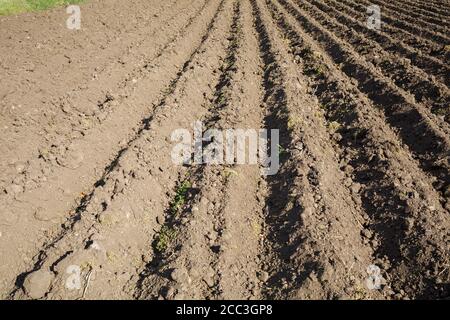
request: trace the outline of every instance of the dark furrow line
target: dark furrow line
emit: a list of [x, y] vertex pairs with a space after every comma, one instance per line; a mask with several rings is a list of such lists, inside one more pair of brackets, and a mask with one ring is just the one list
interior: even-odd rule
[[[430, 30], [434, 30], [440, 33], [438, 36], [446, 37], [446, 27], [442, 26], [446, 24], [446, 22], [444, 19], [440, 20], [434, 18], [435, 23], [423, 20], [421, 16], [414, 12], [409, 12], [408, 14], [404, 14], [405, 10], [401, 8], [398, 4], [393, 5], [385, 2], [387, 1], [379, 0], [375, 0], [370, 3], [379, 5], [382, 12], [382, 17], [388, 17], [389, 24], [394, 25], [395, 19], [403, 21], [406, 24], [398, 26], [403, 30], [416, 34], [420, 36], [424, 35], [421, 30], [415, 26], [420, 25]], [[355, 3], [363, 3], [366, 7], [370, 4], [365, 0], [359, 0]], [[434, 33], [426, 31], [426, 34], [432, 34]]]
[[444, 19], [448, 17], [448, 12], [443, 12], [438, 8], [436, 8], [428, 3], [427, 4], [423, 4], [419, 2], [415, 1], [411, 2], [411, 1], [400, 0], [396, 0], [401, 4], [404, 5], [411, 10], [417, 10], [426, 14], [435, 16], [439, 18], [443, 18]]
[[[445, 43], [439, 42], [437, 43], [429, 40], [427, 36], [423, 36], [411, 33], [409, 29], [405, 30], [395, 26], [385, 23], [384, 21], [383, 10], [381, 13], [381, 30], [377, 33], [385, 34], [407, 45], [411, 48], [421, 51], [423, 55], [427, 55], [430, 59], [435, 59], [445, 65], [450, 56], [450, 54], [445, 47]], [[339, 2], [331, 0], [329, 5], [323, 5], [326, 7], [332, 7], [335, 12], [339, 12], [339, 15], [344, 14], [350, 19], [348, 20], [359, 22], [359, 26], [365, 26], [361, 23], [367, 18], [367, 13], [365, 16], [365, 12], [360, 12], [366, 7], [362, 5], [359, 5], [354, 2], [348, 2], [348, 0], [343, 0]], [[398, 43], [394, 43], [394, 44], [398, 45]]]
[[[240, 45], [239, 43], [240, 27], [239, 23], [240, 13], [240, 0], [234, 3], [232, 22], [228, 33], [230, 42], [226, 50], [226, 56], [220, 69], [221, 73], [214, 90], [214, 100], [203, 121], [205, 125], [204, 132], [209, 129], [213, 128], [216, 123], [221, 119], [220, 113], [224, 111], [228, 106], [229, 100], [229, 91], [232, 79], [236, 71], [235, 64], [237, 57], [237, 51]], [[185, 183], [190, 186], [194, 185], [197, 180], [201, 186], [196, 188], [189, 187], [185, 195], [186, 200], [183, 206], [179, 211], [174, 212], [170, 206], [166, 212], [164, 228], [177, 231], [184, 226], [180, 223], [182, 219], [188, 216], [190, 208], [197, 202], [202, 193], [202, 182], [206, 173], [211, 168], [207, 165], [200, 165], [196, 167], [190, 167], [184, 175], [178, 179], [177, 188]], [[169, 277], [164, 267], [170, 257], [174, 255], [159, 251], [155, 247], [153, 259], [146, 265], [139, 278], [137, 285], [136, 297], [142, 296], [144, 289], [144, 281], [151, 276], [154, 275], [164, 278]], [[212, 297], [220, 295], [219, 285], [220, 281], [220, 277], [214, 281], [214, 286], [206, 288], [205, 297]], [[223, 218], [219, 215], [224, 209], [223, 202], [221, 207], [215, 209], [214, 224], [219, 226], [223, 225]], [[220, 182], [219, 193], [223, 195], [228, 185], [226, 177], [220, 176]], [[217, 269], [218, 259], [218, 252], [213, 252], [212, 259], [213, 269]], [[156, 239], [153, 244], [155, 245], [157, 241]], [[163, 294], [163, 292], [158, 292], [158, 294]]]
[[[276, 175], [265, 177], [267, 186], [265, 223], [267, 226], [265, 244], [263, 251], [266, 260], [262, 266], [262, 270], [266, 270], [270, 276], [261, 291], [262, 296], [266, 299], [284, 298], [296, 290], [309, 274], [321, 269], [320, 262], [310, 257], [303, 257], [301, 271], [297, 270], [300, 266], [290, 258], [296, 253], [298, 248], [308, 235], [297, 235], [302, 223], [301, 213], [305, 211], [304, 205], [297, 200], [290, 209], [292, 198], [291, 192], [297, 185], [298, 163], [294, 161], [289, 161], [293, 148], [289, 148], [290, 144], [298, 143], [298, 140], [287, 126], [287, 120], [284, 115], [288, 113], [286, 92], [283, 83], [283, 75], [275, 54], [267, 29], [261, 17], [261, 12], [255, 0], [250, 0], [253, 11], [254, 26], [258, 36], [260, 55], [264, 65], [264, 70], [262, 86], [265, 90], [263, 100], [268, 109], [265, 120], [265, 128], [279, 128], [279, 143], [281, 148], [288, 151], [280, 154], [280, 170]], [[286, 283], [287, 278], [291, 278], [290, 284]]]
[[122, 156], [142, 134], [145, 131], [149, 130], [150, 125], [155, 115], [163, 109], [166, 99], [173, 94], [181, 77], [188, 69], [194, 57], [200, 50], [207, 39], [220, 11], [222, 11], [224, 0], [221, 1], [212, 19], [209, 23], [206, 30], [199, 43], [194, 49], [174, 79], [170, 83], [165, 93], [156, 105], [151, 114], [142, 120], [141, 126], [131, 139], [127, 143], [125, 147], [121, 149], [105, 169], [102, 175], [93, 186], [92, 190], [81, 199], [77, 207], [73, 210], [66, 222], [61, 225], [61, 230], [51, 241], [44, 245], [34, 260], [36, 261], [30, 270], [22, 273], [17, 276], [14, 288], [9, 295], [11, 299], [17, 291], [22, 287], [23, 282], [27, 275], [39, 269], [42, 265], [46, 258], [46, 251], [53, 247], [70, 231], [71, 231], [77, 222], [82, 219], [82, 214], [91, 201], [97, 188], [103, 186], [111, 173], [117, 166]]
[[424, 25], [431, 29], [436, 26], [440, 32], [446, 34], [446, 28], [449, 24], [444, 20], [442, 20], [431, 17], [421, 15], [413, 11], [404, 9], [400, 6], [398, 4], [394, 5], [384, 0], [374, 0], [373, 3], [378, 4], [385, 10], [394, 15], [398, 15], [412, 23], [419, 23]]
[[348, 77], [357, 80], [359, 90], [367, 95], [369, 99], [373, 101], [375, 106], [384, 111], [387, 120], [391, 127], [395, 128], [403, 142], [409, 147], [414, 156], [420, 163], [423, 170], [434, 176], [437, 180], [434, 184], [435, 189], [441, 192], [450, 184], [449, 165], [447, 161], [449, 153], [448, 137], [437, 129], [423, 113], [420, 107], [410, 102], [382, 77], [378, 75], [376, 70], [366, 65], [361, 61], [349, 50], [342, 45], [328, 33], [324, 32], [321, 28], [312, 23], [309, 19], [285, 0], [277, 0], [297, 21], [302, 28], [307, 33], [316, 41]]
[[[166, 42], [162, 48], [160, 48], [152, 58], [144, 60], [144, 62], [135, 69], [138, 72], [144, 73], [141, 71], [151, 72], [151, 65], [156, 59], [160, 58], [174, 41], [178, 38], [184, 37], [188, 29], [205, 8], [210, 1], [211, 0], [206, 0], [200, 8], [196, 11], [194, 15], [190, 17], [185, 25], [181, 28], [180, 32], [178, 32], [174, 35]], [[128, 82], [132, 81], [133, 75], [133, 71], [126, 80], [123, 82], [122, 87], [126, 87]]]
[[[405, 192], [405, 188], [396, 185], [392, 175], [395, 171], [389, 161], [383, 154], [393, 154], [390, 150], [396, 141], [385, 140], [375, 133], [374, 126], [365, 120], [364, 109], [369, 109], [364, 102], [356, 99], [345, 85], [332, 76], [325, 61], [321, 61], [319, 56], [313, 54], [313, 51], [271, 2], [267, 0], [272, 16], [289, 41], [290, 50], [293, 57], [302, 57], [301, 67], [304, 73], [310, 77], [312, 84], [317, 89], [313, 92], [325, 109], [325, 117], [329, 124], [339, 123], [338, 137], [334, 138], [341, 149], [340, 155], [343, 166], [350, 166], [352, 178], [360, 184], [361, 188], [360, 193], [363, 207], [370, 218], [366, 226], [376, 237], [370, 236], [371, 245], [375, 248], [375, 257], [382, 263], [386, 264], [385, 257], [389, 260], [391, 274], [396, 274], [397, 269], [402, 267], [409, 250], [416, 252], [427, 242], [423, 225], [412, 232], [407, 228], [408, 220], [413, 216], [410, 212], [416, 209], [409, 206], [408, 196], [402, 196]], [[445, 286], [434, 283], [436, 275], [422, 280], [422, 271], [428, 269], [413, 260], [405, 266], [408, 268], [407, 279], [393, 279], [394, 287], [397, 291], [413, 278], [421, 280], [419, 296], [445, 296]], [[439, 253], [439, 247], [433, 242], [434, 252]], [[315, 73], [317, 69], [322, 70], [321, 74]], [[350, 161], [345, 158], [351, 155]], [[438, 289], [434, 291], [436, 284]], [[382, 148], [380, 153], [380, 143]]]
[[368, 38], [376, 42], [384, 49], [388, 52], [408, 58], [412, 64], [435, 76], [444, 84], [448, 87], [450, 84], [450, 70], [448, 66], [437, 58], [432, 57], [420, 54], [416, 49], [412, 48], [408, 45], [394, 40], [391, 36], [386, 34], [382, 31], [380, 32], [368, 29], [366, 25], [357, 21], [343, 13], [350, 11], [343, 2], [337, 3], [336, 1], [332, 0], [335, 7], [340, 9], [338, 11], [329, 7], [332, 11], [338, 12], [336, 19], [341, 23], [345, 25], [350, 25], [356, 32], [363, 34]]
[[436, 6], [444, 6], [450, 9], [450, 2], [447, 0], [427, 0], [425, 1], [421, 0], [417, 0], [414, 2], [421, 4], [430, 4]]
[[[281, 76], [280, 67], [277, 62], [269, 37], [268, 32], [261, 18], [261, 12], [255, 0], [250, 0], [253, 11], [254, 22], [254, 26], [258, 36], [260, 56], [264, 64], [264, 73], [262, 83], [265, 92], [263, 99], [269, 109], [268, 115], [265, 120], [266, 128], [280, 128], [280, 146], [285, 147], [289, 142], [290, 138], [284, 121], [277, 118], [276, 113], [286, 109], [286, 94]], [[266, 257], [274, 255], [275, 260], [285, 261], [288, 255], [292, 254], [294, 248], [287, 248], [287, 252], [283, 252], [284, 243], [287, 242], [285, 238], [295, 227], [295, 222], [290, 220], [289, 215], [281, 214], [282, 210], [286, 207], [289, 201], [286, 190], [290, 190], [293, 185], [293, 172], [294, 168], [288, 168], [278, 173], [276, 178], [266, 178], [266, 182], [268, 186], [269, 193], [266, 199], [267, 212], [265, 218], [266, 224], [278, 230], [267, 235], [270, 248], [264, 249]], [[273, 275], [268, 281], [267, 287], [262, 289], [262, 295], [268, 298], [273, 298], [274, 294], [272, 290], [280, 287], [283, 275], [289, 271], [290, 267], [286, 262], [274, 277]], [[286, 167], [286, 156], [280, 159], [280, 168]], [[293, 216], [301, 211], [301, 208], [297, 207], [289, 214]], [[270, 272], [270, 266], [262, 266]], [[287, 196], [280, 196], [285, 193]]]
[[328, 12], [327, 7], [321, 3], [315, 0], [307, 0], [313, 3], [317, 7], [312, 7], [308, 2], [297, 2], [297, 5], [307, 11], [318, 21], [324, 21], [320, 24], [341, 39], [348, 39], [344, 41], [352, 45], [353, 49], [373, 65], [379, 67], [382, 71], [384, 76], [390, 78], [398, 87], [407, 91], [415, 97], [418, 102], [422, 103], [435, 114], [444, 118], [450, 124], [450, 95], [446, 86], [431, 81], [426, 73], [419, 69], [406, 63], [389, 53], [384, 51], [378, 43], [371, 42], [352, 29], [341, 23], [337, 22], [335, 16]]
[[[377, 297], [379, 292], [365, 292], [356, 279], [364, 279], [367, 266], [372, 263], [370, 246], [362, 238], [364, 215], [360, 205], [351, 194], [347, 184], [348, 179], [340, 168], [335, 153], [336, 146], [330, 140], [330, 135], [321, 116], [318, 116], [319, 107], [314, 98], [304, 86], [308, 84], [296, 68], [297, 58], [292, 59], [285, 45], [286, 40], [282, 33], [278, 32], [277, 27], [264, 5], [258, 6], [254, 0], [255, 28], [261, 33], [260, 51], [262, 57], [266, 55], [274, 60], [265, 59], [265, 74], [270, 80], [266, 89], [272, 92], [267, 100], [266, 107], [271, 113], [267, 117], [267, 122], [281, 129], [281, 139], [280, 170], [276, 175], [267, 177], [266, 214], [266, 223], [263, 254], [264, 258], [263, 268], [270, 275], [263, 290], [263, 297], [271, 299], [326, 299], [368, 297]], [[276, 96], [281, 90], [285, 95]]]

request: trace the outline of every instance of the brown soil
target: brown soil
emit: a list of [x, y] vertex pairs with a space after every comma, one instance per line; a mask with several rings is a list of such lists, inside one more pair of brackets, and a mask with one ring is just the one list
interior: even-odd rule
[[[147, 1], [92, 0], [81, 5], [82, 30], [67, 30], [65, 8], [0, 18], [0, 155], [0, 291], [2, 299], [441, 299], [450, 297], [450, 93], [448, 1], [369, 1], [382, 7], [382, 30], [370, 30], [365, 27], [367, 0], [189, 0]], [[261, 128], [280, 129], [280, 172], [271, 176], [261, 176], [259, 165], [173, 165], [171, 134], [176, 128], [190, 128], [199, 119], [208, 129]], [[380, 289], [367, 287], [368, 266], [379, 266], [383, 280]], [[74, 266], [79, 267], [81, 285], [74, 289], [67, 286]], [[174, 210], [174, 203], [185, 185], [182, 204]]]

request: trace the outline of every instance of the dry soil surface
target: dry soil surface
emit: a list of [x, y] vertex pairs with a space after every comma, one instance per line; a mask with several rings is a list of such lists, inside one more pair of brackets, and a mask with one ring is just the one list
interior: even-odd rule
[[[2, 299], [436, 299], [450, 297], [450, 66], [450, 2], [433, 0], [166, 0], [93, 0], [81, 5], [81, 30], [67, 30], [65, 8], [0, 18], [0, 289]], [[189, 128], [199, 119], [209, 128], [279, 128], [280, 172], [264, 177], [258, 165], [175, 165], [171, 159], [171, 133], [178, 128]], [[367, 6], [371, 4], [380, 5], [382, 16], [381, 31], [366, 28]], [[368, 287], [368, 269], [375, 264], [380, 270], [381, 287]]]

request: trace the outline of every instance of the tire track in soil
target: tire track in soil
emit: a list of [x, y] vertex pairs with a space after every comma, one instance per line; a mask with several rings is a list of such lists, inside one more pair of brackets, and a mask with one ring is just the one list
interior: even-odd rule
[[[297, 33], [290, 23], [273, 4], [269, 3], [272, 16], [285, 35], [289, 45], [291, 54], [311, 80], [310, 86], [315, 88], [314, 93], [324, 110], [324, 115], [329, 127], [334, 126], [337, 134], [332, 135], [333, 139], [340, 147], [339, 154], [341, 166], [355, 183], [351, 188], [354, 195], [360, 198], [359, 202], [364, 208], [366, 229], [363, 234], [375, 249], [375, 261], [386, 272], [385, 276], [393, 289], [385, 288], [383, 294], [390, 298], [434, 298], [449, 295], [445, 285], [445, 262], [448, 258], [445, 250], [446, 234], [449, 224], [448, 214], [439, 204], [439, 196], [434, 192], [430, 183], [415, 184], [414, 181], [428, 181], [427, 177], [423, 175], [415, 162], [401, 146], [395, 134], [386, 126], [382, 114], [376, 111], [362, 94], [352, 94], [358, 90], [345, 81], [346, 77], [339, 77], [337, 70], [331, 61], [315, 53], [315, 48]], [[311, 71], [319, 68], [325, 71], [319, 76]], [[433, 274], [427, 274], [425, 270], [434, 270]]]
[[[223, 1], [213, 7], [209, 23], [205, 26], [205, 30], [199, 41], [191, 52], [189, 58], [184, 63], [178, 72], [176, 77], [171, 82], [150, 115], [143, 119], [141, 127], [132, 138], [128, 141], [126, 145], [116, 156], [106, 168], [100, 179], [96, 182], [91, 191], [82, 198], [68, 220], [62, 225], [62, 229], [54, 235], [47, 238], [52, 239], [46, 243], [35, 257], [34, 265], [31, 270], [21, 273], [16, 280], [16, 286], [9, 296], [14, 297], [22, 286], [26, 276], [40, 269], [44, 264], [48, 264], [47, 257], [47, 252], [54, 250], [58, 252], [58, 257], [64, 258], [70, 254], [71, 250], [64, 251], [58, 247], [60, 242], [65, 238], [67, 234], [71, 233], [76, 235], [76, 231], [75, 227], [83, 225], [85, 231], [92, 227], [92, 221], [96, 221], [97, 216], [89, 212], [89, 206], [93, 205], [97, 207], [101, 207], [103, 211], [107, 209], [107, 203], [98, 203], [98, 199], [94, 199], [97, 193], [102, 194], [102, 190], [107, 183], [114, 186], [114, 179], [120, 176], [120, 163], [124, 157], [128, 157], [136, 143], [142, 140], [144, 134], [153, 129], [153, 124], [156, 120], [160, 121], [167, 116], [163, 115], [171, 111], [166, 108], [167, 99], [178, 90], [178, 82], [192, 67], [193, 60], [201, 51], [209, 37], [214, 24], [215, 24], [219, 13], [223, 8]], [[55, 258], [56, 263], [60, 260]], [[178, 100], [173, 103], [180, 103]], [[203, 17], [203, 19], [208, 19], [208, 17]], [[70, 246], [70, 242], [65, 244]]]
[[[310, 14], [318, 21], [323, 21], [321, 25], [338, 37], [344, 39], [349, 39], [345, 42], [350, 44], [355, 51], [368, 62], [380, 69], [385, 77], [389, 78], [398, 87], [407, 91], [434, 114], [443, 118], [448, 124], [450, 121], [450, 92], [446, 86], [437, 82], [432, 81], [427, 73], [411, 65], [394, 55], [384, 51], [376, 42], [372, 42], [367, 40], [358, 33], [344, 24], [337, 22], [335, 16], [342, 16], [342, 13], [332, 9], [320, 2], [313, 0], [306, 2], [297, 2], [297, 7], [307, 11]], [[334, 15], [326, 12], [333, 11]]]
[[414, 103], [407, 93], [402, 92], [395, 87], [372, 66], [361, 59], [352, 49], [342, 45], [341, 41], [335, 37], [329, 32], [316, 23], [304, 13], [300, 12], [289, 3], [284, 0], [277, 0], [283, 7], [296, 21], [300, 28], [319, 44], [321, 49], [325, 51], [347, 76], [356, 83], [359, 90], [365, 94], [374, 104], [378, 108], [384, 111], [387, 122], [396, 130], [403, 143], [409, 147], [415, 159], [419, 161], [423, 170], [435, 177], [434, 188], [443, 194], [450, 183], [450, 177], [448, 171], [449, 165], [447, 161], [449, 153], [449, 136], [445, 128], [438, 127], [429, 117], [426, 110]]
[[363, 213], [361, 208], [352, 198], [348, 188], [344, 187], [344, 176], [339, 167], [333, 146], [323, 120], [316, 116], [319, 107], [313, 98], [307, 93], [307, 85], [302, 74], [298, 73], [293, 60], [289, 58], [285, 44], [279, 36], [265, 6], [262, 11], [256, 1], [251, 1], [254, 15], [255, 27], [259, 35], [260, 51], [265, 64], [264, 85], [266, 91], [265, 102], [270, 111], [266, 121], [267, 127], [280, 127], [280, 142], [283, 152], [280, 159], [281, 166], [279, 173], [267, 179], [268, 189], [263, 269], [268, 273], [268, 280], [263, 290], [263, 297], [270, 299], [318, 299], [379, 297], [378, 292], [369, 292], [364, 286], [365, 270], [372, 262], [372, 249], [364, 243], [361, 235], [363, 228], [362, 222]]

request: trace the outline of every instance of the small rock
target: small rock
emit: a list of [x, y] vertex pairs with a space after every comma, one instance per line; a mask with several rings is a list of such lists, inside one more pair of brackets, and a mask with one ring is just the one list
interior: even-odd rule
[[28, 296], [29, 296], [33, 299], [38, 299], [43, 297], [48, 291], [50, 287], [51, 283], [53, 279], [53, 274], [48, 271], [44, 270], [39, 270], [34, 272], [27, 276], [24, 282], [24, 289]]
[[414, 226], [414, 219], [415, 218], [409, 217], [405, 219], [405, 226], [407, 231], [409, 231], [413, 230]]
[[174, 269], [171, 274], [171, 279], [176, 282], [181, 283], [191, 283], [191, 280], [186, 269], [182, 268], [176, 268], [178, 269]]
[[188, 217], [183, 217], [181, 220], [181, 224], [185, 225], [190, 221]]
[[56, 219], [57, 217], [57, 215], [53, 212], [44, 209], [39, 207], [40, 208], [37, 208], [34, 214], [34, 216], [37, 220], [42, 221], [51, 221]]
[[334, 133], [333, 135], [333, 139], [336, 141], [341, 141], [342, 139], [342, 135], [338, 133]]
[[398, 293], [394, 295], [394, 299], [398, 300], [402, 300], [403, 296], [399, 293]]
[[20, 162], [16, 162], [14, 166], [17, 173], [23, 173], [25, 170], [26, 166], [24, 162], [18, 161]]
[[93, 249], [95, 250], [102, 251], [103, 249], [99, 242], [95, 241], [93, 241], [89, 247], [89, 249]]
[[359, 192], [361, 189], [361, 185], [358, 183], [354, 183], [351, 187], [351, 191], [355, 194], [359, 193]]
[[258, 273], [258, 279], [263, 282], [265, 282], [269, 279], [269, 275], [268, 272], [264, 271], [262, 271]]
[[163, 225], [165, 222], [165, 218], [162, 214], [161, 216], [157, 216], [157, 217], [156, 219], [158, 224]]
[[373, 235], [371, 231], [367, 229], [364, 229], [362, 232], [363, 236], [369, 239], [371, 239]]
[[164, 293], [164, 295], [165, 299], [169, 299], [173, 297], [176, 292], [176, 289], [173, 287], [169, 287]]

